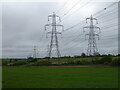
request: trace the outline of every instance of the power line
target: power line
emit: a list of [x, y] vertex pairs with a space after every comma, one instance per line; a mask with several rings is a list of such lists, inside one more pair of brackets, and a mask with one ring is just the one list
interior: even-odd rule
[[[77, 26], [85, 21], [86, 20], [83, 20], [78, 23], [64, 30], [65, 31], [67, 31]], [[92, 16], [94, 16], [99, 14], [105, 10], [106, 9], [103, 9], [99, 11]], [[110, 5], [105, 8], [107, 9], [116, 4], [117, 3], [114, 3]]]
[[111, 4], [98, 12], [93, 15], [97, 17], [96, 15], [97, 15], [106, 10], [109, 8], [110, 8], [118, 3], [115, 2]]
[[116, 9], [118, 8], [115, 8], [110, 11], [112, 12], [102, 14], [96, 17], [100, 19], [101, 18], [115, 14], [116, 14], [117, 10]]
[[58, 13], [65, 7], [69, 0], [66, 0], [65, 4], [61, 7], [63, 8], [61, 8], [55, 12]]
[[[80, 41], [81, 45], [77, 44], [79, 43], [76, 43], [73, 45], [69, 47], [64, 49], [64, 51], [65, 51], [69, 52], [67, 50], [73, 49], [73, 47], [75, 47], [79, 45], [80, 46], [84, 47], [84, 45], [82, 45], [84, 41], [84, 39], [81, 43]], [[112, 38], [110, 35], [109, 37], [111, 38], [102, 38], [101, 42], [103, 40], [114, 39], [116, 38]], [[75, 48], [74, 51], [76, 51]], [[108, 37], [108, 36], [107, 35], [107, 37]], [[101, 43], [100, 42], [100, 44], [101, 44]], [[61, 51], [62, 51], [62, 50], [61, 49]]]
[[66, 16], [78, 3], [82, 0], [78, 0], [69, 10], [65, 13], [64, 14], [62, 17]]
[[[69, 16], [73, 15], [74, 14], [79, 10], [85, 6], [86, 5], [90, 3], [90, 1], [86, 3], [76, 10], [72, 13], [70, 14], [65, 18], [62, 19], [61, 21], [62, 21], [68, 17]], [[66, 16], [65, 14], [64, 16]]]
[[[76, 37], [68, 42], [66, 42], [65, 46], [69, 45], [70, 43], [71, 42], [77, 39], [78, 39], [79, 35], [76, 36]], [[103, 30], [107, 28], [107, 29], [115, 26], [116, 24], [115, 22], [115, 25], [110, 24], [112, 25], [106, 27], [105, 25], [105, 27], [101, 27], [102, 29]], [[82, 33], [81, 35], [83, 35]], [[80, 43], [81, 43], [81, 42], [80, 41]]]
[[[77, 25], [75, 25], [71, 27], [66, 29], [66, 30], [64, 31], [69, 30], [77, 26]], [[101, 12], [104, 11], [103, 9]], [[79, 26], [80, 23], [78, 23]], [[100, 13], [100, 12], [99, 11], [99, 13]], [[82, 21], [81, 20], [81, 22], [82, 22]]]

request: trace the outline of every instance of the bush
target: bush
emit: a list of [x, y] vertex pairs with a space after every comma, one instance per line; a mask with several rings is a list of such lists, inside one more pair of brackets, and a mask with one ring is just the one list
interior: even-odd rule
[[83, 53], [82, 52], [81, 57], [85, 58], [83, 57], [86, 57], [86, 55], [87, 54]]
[[120, 58], [115, 58], [111, 61], [111, 65], [114, 66], [120, 66]]
[[92, 60], [92, 63], [95, 64], [104, 64], [104, 62], [103, 61], [98, 59], [99, 60]]
[[13, 66], [25, 65], [26, 63], [26, 61], [22, 60], [20, 60], [15, 62], [14, 61]]
[[81, 64], [81, 62], [82, 61], [78, 60], [76, 62], [77, 65]]
[[64, 64], [71, 65], [88, 65], [92, 63], [91, 61], [85, 59], [83, 60], [75, 60], [77, 61], [73, 60], [66, 60], [68, 61]]
[[39, 60], [39, 61], [26, 64], [29, 66], [48, 66], [52, 64], [49, 60]]
[[8, 64], [10, 60], [8, 59], [2, 59], [2, 64], [3, 66]]
[[99, 63], [102, 64], [107, 64], [111, 63], [112, 59], [112, 56], [104, 56], [103, 59], [102, 57], [100, 61], [99, 59]]
[[83, 60], [82, 60], [78, 63], [81, 65], [88, 65], [92, 64], [92, 62], [85, 59]]
[[32, 63], [27, 63], [27, 66], [37, 66], [37, 63], [36, 65], [37, 62], [30, 62]]
[[27, 60], [27, 62], [37, 62], [38, 59], [37, 58], [29, 57]]
[[37, 62], [38, 67], [39, 66], [50, 65], [51, 65], [51, 61], [47, 60], [41, 60]]
[[67, 64], [71, 64], [69, 65], [74, 64], [75, 64], [74, 60], [68, 59], [67, 62]]
[[9, 63], [7, 62], [2, 62], [2, 65], [5, 66]]

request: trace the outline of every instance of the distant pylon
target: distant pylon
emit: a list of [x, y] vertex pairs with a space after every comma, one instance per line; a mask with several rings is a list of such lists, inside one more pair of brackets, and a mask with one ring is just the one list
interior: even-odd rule
[[49, 15], [48, 17], [48, 21], [49, 21], [51, 17], [52, 21], [51, 19], [52, 23], [48, 24], [45, 25], [45, 31], [47, 26], [51, 26], [52, 27], [52, 31], [48, 32], [47, 33], [47, 34], [51, 34], [51, 39], [48, 52], [48, 57], [50, 57], [51, 59], [53, 49], [55, 49], [58, 59], [61, 55], [59, 49], [58, 39], [57, 34], [62, 34], [62, 33], [57, 31], [57, 26], [58, 26], [62, 27], [63, 30], [63, 26], [64, 25], [57, 24], [57, 21], [61, 21], [60, 17], [55, 14], [55, 12], [53, 12], [53, 15]]
[[34, 46], [33, 51], [33, 58], [37, 58], [38, 53], [37, 50], [37, 46]]
[[[88, 44], [87, 55], [90, 56], [94, 56], [99, 54], [97, 47], [96, 39], [95, 35], [96, 36], [98, 37], [98, 41], [99, 39], [99, 33], [101, 33], [100, 28], [95, 25], [94, 24], [94, 19], [96, 22], [96, 24], [98, 24], [97, 19], [92, 17], [92, 14], [90, 18], [86, 18], [86, 22], [87, 24], [89, 19], [90, 23], [88, 26], [86, 26], [83, 28], [84, 32], [86, 31], [84, 29], [89, 29], [90, 30], [88, 34], [85, 35], [85, 39], [87, 35], [88, 37]], [[98, 33], [94, 30], [99, 30]]]

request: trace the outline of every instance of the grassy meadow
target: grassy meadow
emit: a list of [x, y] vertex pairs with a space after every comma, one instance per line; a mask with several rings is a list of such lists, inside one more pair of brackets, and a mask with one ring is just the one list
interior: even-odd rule
[[3, 83], [3, 88], [117, 88], [118, 86], [118, 68], [116, 67], [96, 67], [60, 67], [36, 67], [18, 66], [10, 66], [12, 67], [7, 66], [3, 66], [3, 75], [2, 80], [3, 78], [2, 85]]

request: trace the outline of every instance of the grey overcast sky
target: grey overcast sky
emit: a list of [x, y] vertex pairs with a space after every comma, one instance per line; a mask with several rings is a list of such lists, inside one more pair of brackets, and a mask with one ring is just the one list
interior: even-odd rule
[[[85, 54], [87, 51], [88, 40], [85, 40], [85, 35], [88, 31], [87, 30], [84, 34], [83, 31], [83, 27], [86, 26], [86, 22], [82, 20], [84, 20], [92, 15], [99, 20], [97, 26], [101, 27], [100, 40], [97, 40], [97, 46], [100, 54], [117, 54], [118, 52], [118, 8], [117, 3], [111, 2], [89, 2], [91, 1], [84, 2], [84, 0], [70, 0], [67, 2], [68, 0], [65, 0], [65, 2], [59, 2], [55, 1], [57, 2], [31, 2], [18, 3], [14, 2], [10, 3], [2, 3], [2, 57], [5, 58], [26, 58], [27, 56], [31, 56], [33, 52], [33, 47], [34, 45], [38, 46], [38, 57], [44, 57], [47, 55], [47, 51], [48, 45], [50, 42], [50, 36], [49, 34], [47, 39], [46, 36], [46, 32], [44, 29], [44, 25], [51, 22], [46, 21], [48, 20], [48, 15], [50, 15], [54, 12], [58, 12], [56, 14], [61, 17], [62, 21], [60, 24], [64, 25], [64, 29], [67, 31], [62, 31], [62, 36], [60, 35], [58, 36], [59, 44], [59, 48], [62, 56], [69, 55], [73, 56], [74, 55], [79, 55], [84, 52]], [[75, 27], [68, 30], [66, 30], [68, 28], [78, 23], [81, 22], [80, 24]], [[54, 57], [54, 52], [53, 55]]]

